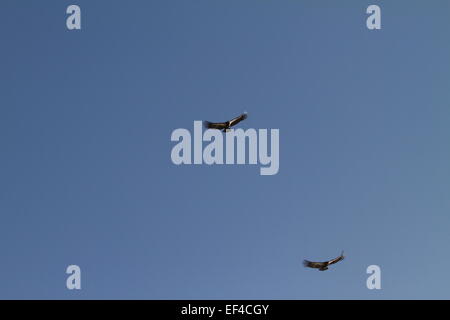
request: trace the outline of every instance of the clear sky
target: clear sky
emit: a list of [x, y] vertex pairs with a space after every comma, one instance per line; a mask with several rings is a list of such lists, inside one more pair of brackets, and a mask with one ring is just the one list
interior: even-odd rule
[[[449, 250], [450, 238], [450, 3], [446, 1], [276, 0], [64, 1], [1, 0], [0, 11], [0, 298], [77, 299], [383, 299], [450, 298]], [[260, 176], [258, 165], [175, 166], [170, 159], [172, 130], [180, 128], [192, 129], [194, 120], [223, 121], [247, 110], [249, 117], [239, 127], [280, 129], [280, 170], [276, 176]], [[325, 272], [302, 268], [302, 259], [325, 260], [337, 256], [343, 249], [348, 257]], [[366, 8], [373, 3], [382, 6], [382, 30], [371, 31], [366, 28]], [[82, 30], [70, 31], [66, 28], [66, 9], [72, 3], [82, 7]], [[66, 266], [73, 264], [81, 266], [82, 290], [66, 289]], [[366, 267], [375, 264], [381, 267], [382, 290], [366, 289]]]

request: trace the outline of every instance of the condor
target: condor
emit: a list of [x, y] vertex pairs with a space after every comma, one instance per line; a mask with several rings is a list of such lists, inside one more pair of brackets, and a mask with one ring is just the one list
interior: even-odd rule
[[207, 121], [204, 121], [204, 124], [205, 128], [210, 129], [218, 129], [223, 131], [224, 132], [229, 132], [231, 127], [236, 125], [247, 118], [247, 114], [245, 111], [244, 113], [235, 118], [228, 121], [224, 122], [215, 123]]
[[305, 259], [303, 263], [305, 267], [314, 268], [318, 269], [319, 271], [323, 271], [328, 270], [328, 266], [329, 266], [338, 262], [344, 259], [344, 252], [342, 251], [341, 255], [338, 257], [334, 259], [328, 261], [322, 262], [313, 262], [306, 260]]

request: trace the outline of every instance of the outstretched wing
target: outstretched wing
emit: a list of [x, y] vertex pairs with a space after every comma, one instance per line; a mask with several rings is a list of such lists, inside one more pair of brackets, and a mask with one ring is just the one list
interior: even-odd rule
[[334, 264], [344, 259], [345, 258], [343, 254], [345, 252], [342, 252], [340, 256], [334, 259], [328, 261], [327, 264], [329, 265]]
[[217, 129], [222, 130], [228, 127], [226, 122], [219, 123], [215, 123], [207, 121], [204, 121], [204, 124], [205, 128], [210, 129]]
[[247, 113], [244, 113], [239, 116], [229, 121], [229, 126], [231, 127], [246, 119], [247, 117]]
[[314, 268], [323, 268], [327, 266], [327, 262], [312, 262], [304, 259], [303, 264], [305, 267]]

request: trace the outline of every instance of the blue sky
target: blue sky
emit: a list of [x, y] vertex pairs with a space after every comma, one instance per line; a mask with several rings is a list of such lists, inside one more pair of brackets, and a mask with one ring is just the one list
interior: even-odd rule
[[[5, 1], [0, 2], [0, 86], [0, 299], [349, 299], [448, 299], [450, 224], [450, 126], [449, 1], [270, 1], [266, 0], [196, 1]], [[280, 170], [276, 176], [260, 176], [258, 165], [176, 166], [170, 160], [172, 130], [179, 128], [192, 130], [193, 120], [226, 120], [246, 110], [250, 116], [240, 127], [280, 129]], [[302, 259], [323, 260], [337, 256], [344, 249], [348, 258], [325, 273], [303, 268]], [[73, 263], [82, 267], [82, 291], [67, 291], [65, 268]], [[370, 31], [366, 28], [366, 8], [373, 3], [382, 6], [382, 30]], [[75, 3], [82, 9], [82, 31], [66, 30], [66, 7]], [[382, 290], [366, 289], [366, 268], [373, 263], [382, 267]]]

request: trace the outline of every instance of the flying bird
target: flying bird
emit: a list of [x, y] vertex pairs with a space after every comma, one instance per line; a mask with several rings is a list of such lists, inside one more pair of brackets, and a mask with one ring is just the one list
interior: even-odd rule
[[306, 267], [319, 269], [317, 270], [322, 271], [328, 270], [328, 266], [336, 263], [344, 259], [344, 252], [342, 251], [341, 255], [338, 257], [334, 259], [328, 261], [322, 262], [313, 262], [306, 260], [303, 261], [303, 265]]
[[222, 132], [227, 132], [231, 127], [246, 119], [247, 118], [247, 114], [246, 112], [231, 120], [224, 122], [215, 123], [207, 121], [204, 121], [204, 126], [208, 129], [216, 129], [224, 131]]

